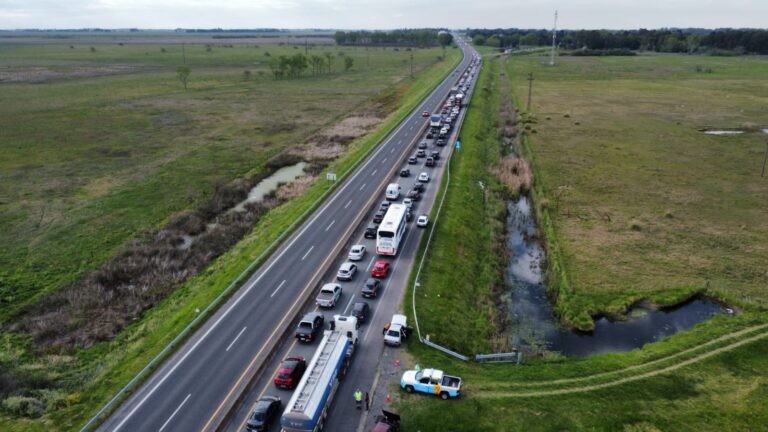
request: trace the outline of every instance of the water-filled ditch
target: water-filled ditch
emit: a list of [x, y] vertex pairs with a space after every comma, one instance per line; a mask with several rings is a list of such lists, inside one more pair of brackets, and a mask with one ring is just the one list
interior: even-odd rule
[[627, 351], [661, 339], [686, 329], [725, 311], [718, 303], [702, 298], [696, 298], [673, 307], [655, 309], [639, 305], [632, 309], [626, 321], [611, 321], [606, 318], [596, 319], [593, 332], [577, 332], [560, 326], [547, 296], [542, 267], [545, 259], [545, 252], [538, 240], [538, 230], [529, 199], [524, 196], [508, 203], [507, 232], [506, 244], [510, 257], [505, 276], [505, 280], [508, 290], [504, 297], [509, 313], [509, 322], [506, 331], [512, 346], [527, 349], [556, 351], [568, 356], [586, 356], [599, 353]]

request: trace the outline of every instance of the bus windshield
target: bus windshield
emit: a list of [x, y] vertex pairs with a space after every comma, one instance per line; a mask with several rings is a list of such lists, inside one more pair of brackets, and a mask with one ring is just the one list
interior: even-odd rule
[[379, 231], [378, 233], [379, 237], [386, 238], [390, 238], [394, 237], [394, 233], [393, 232], [385, 231]]

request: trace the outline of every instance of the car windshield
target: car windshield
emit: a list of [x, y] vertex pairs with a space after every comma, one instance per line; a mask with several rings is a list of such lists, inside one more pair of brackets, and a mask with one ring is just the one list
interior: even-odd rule
[[389, 330], [387, 333], [388, 336], [395, 337], [399, 337], [400, 333], [397, 331], [393, 330]]
[[264, 421], [266, 416], [267, 404], [263, 403], [259, 403], [256, 408], [251, 418], [253, 420], [259, 421], [262, 422]]
[[291, 377], [290, 373], [288, 372], [284, 373], [279, 373], [278, 376], [279, 379], [287, 379]]
[[310, 322], [303, 321], [299, 323], [299, 328], [306, 328], [311, 329], [312, 327], [312, 323]]
[[[378, 233], [379, 237], [384, 238], [390, 238], [394, 237], [394, 233], [389, 231], [379, 231]], [[379, 267], [378, 265], [377, 268]]]

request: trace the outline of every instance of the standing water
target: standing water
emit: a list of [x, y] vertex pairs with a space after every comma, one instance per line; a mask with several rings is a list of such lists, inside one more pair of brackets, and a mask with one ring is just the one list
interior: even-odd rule
[[303, 175], [306, 163], [302, 161], [296, 164], [278, 169], [275, 173], [264, 179], [257, 184], [250, 190], [247, 198], [243, 201], [239, 203], [234, 207], [234, 211], [244, 211], [247, 204], [261, 201], [265, 195], [277, 190], [279, 184], [290, 182]]
[[508, 235], [506, 244], [511, 256], [505, 275], [506, 284], [510, 289], [504, 299], [508, 307], [510, 318], [507, 333], [513, 346], [556, 351], [568, 356], [585, 356], [599, 353], [628, 351], [679, 332], [722, 312], [721, 307], [715, 302], [697, 299], [669, 308], [657, 310], [633, 309], [627, 321], [612, 322], [605, 318], [597, 319], [593, 332], [577, 332], [560, 327], [547, 297], [542, 270], [545, 253], [538, 241], [538, 231], [529, 198], [522, 197], [509, 203], [507, 223]]

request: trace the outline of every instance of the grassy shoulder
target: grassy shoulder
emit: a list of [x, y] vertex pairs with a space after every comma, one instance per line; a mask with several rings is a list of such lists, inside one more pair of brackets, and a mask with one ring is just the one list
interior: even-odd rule
[[[326, 181], [317, 181], [300, 196], [268, 212], [258, 223], [252, 232], [234, 248], [147, 313], [141, 321], [127, 328], [113, 341], [96, 345], [52, 364], [51, 356], [34, 359], [22, 341], [15, 340], [7, 352], [10, 360], [29, 362], [37, 368], [48, 370], [48, 378], [63, 379], [68, 383], [53, 412], [35, 420], [22, 419], [5, 415], [0, 418], [0, 429], [13, 431], [42, 430], [75, 430], [81, 426], [193, 319], [197, 308], [203, 309], [263, 251], [321, 196], [331, 187]], [[418, 104], [421, 100], [460, 60], [461, 53], [457, 50], [449, 50], [447, 59], [426, 68], [413, 79], [406, 79], [384, 96], [399, 107], [372, 133], [352, 143], [343, 157], [332, 163], [327, 169], [340, 174], [349, 172], [363, 156]]]
[[[489, 167], [497, 164], [500, 158], [500, 148], [496, 135], [496, 116], [499, 98], [497, 73], [499, 68], [497, 61], [489, 61], [480, 74], [474, 95], [460, 134], [461, 149], [454, 152], [450, 160], [450, 182], [440, 219], [436, 221], [435, 232], [423, 270], [416, 298], [421, 334], [428, 334], [433, 341], [465, 354], [492, 350], [493, 340], [500, 340], [497, 334], [499, 315], [494, 299], [501, 280], [500, 268], [503, 264], [497, 253], [498, 240], [502, 238], [505, 210], [504, 203], [499, 199], [500, 189], [498, 181], [489, 172]], [[408, 294], [404, 310], [412, 311], [411, 298]], [[440, 190], [444, 190], [448, 176], [445, 176]], [[422, 242], [419, 255], [423, 254], [426, 242]], [[433, 210], [432, 221], [437, 210], [437, 205]]]
[[550, 280], [561, 295], [558, 312], [570, 323], [589, 329], [592, 315], [601, 312], [620, 314], [636, 299], [646, 298], [661, 304], [673, 304], [697, 292], [704, 292], [745, 308], [764, 308], [768, 303], [764, 288], [768, 282], [764, 264], [768, 259], [768, 219], [762, 217], [768, 209], [768, 184], [759, 177], [761, 157], [765, 150], [765, 134], [751, 133], [730, 137], [705, 135], [698, 130], [704, 127], [739, 127], [744, 124], [768, 125], [763, 108], [768, 101], [765, 84], [768, 62], [764, 57], [724, 58], [670, 55], [645, 55], [635, 57], [561, 58], [555, 68], [547, 66], [542, 57], [515, 57], [509, 60], [507, 72], [513, 81], [515, 98], [522, 100], [527, 94], [527, 72], [534, 72], [533, 123], [526, 145], [537, 175], [536, 191], [539, 204], [546, 203], [548, 209], [539, 208], [540, 221], [552, 242], [550, 263], [554, 265]]
[[[526, 359], [522, 365], [484, 365], [456, 360], [413, 340], [408, 345], [409, 358], [423, 367], [434, 367], [463, 378], [464, 396], [449, 402], [422, 395], [406, 395], [394, 382], [390, 383], [395, 407], [403, 418], [403, 430], [423, 431], [593, 430], [632, 431], [685, 430], [752, 430], [765, 423], [768, 416], [765, 401], [768, 396], [768, 363], [761, 360], [768, 349], [768, 315], [758, 312], [748, 312], [734, 317], [718, 316], [689, 330], [629, 352], [594, 355], [586, 358], [547, 357]], [[475, 306], [478, 289], [464, 295], [461, 283], [467, 270], [487, 260], [490, 247], [466, 247], [487, 229], [475, 212], [470, 220], [463, 208], [471, 206], [472, 193], [452, 194], [450, 190], [477, 181], [478, 168], [461, 170], [461, 165], [475, 158], [482, 160], [483, 147], [464, 145], [480, 125], [495, 117], [494, 101], [479, 97], [477, 92], [464, 125], [461, 152], [453, 156], [451, 184], [422, 277], [417, 304], [423, 333], [433, 332], [432, 339], [444, 345], [446, 338], [456, 337], [457, 344], [468, 349], [489, 344], [489, 340], [473, 341], [479, 334], [468, 320], [483, 315]], [[450, 311], [464, 328], [450, 327], [451, 323], [439, 322], [442, 327], [435, 327], [435, 314], [424, 312], [434, 307], [432, 303], [439, 303], [442, 311]], [[483, 67], [478, 88], [498, 88], [490, 74], [497, 74], [502, 70], [490, 58]], [[465, 223], [452, 231], [440, 233], [440, 224], [450, 225], [453, 219]], [[433, 294], [426, 303], [421, 295], [424, 289], [441, 293], [439, 298]], [[434, 262], [438, 254], [454, 266], [441, 266]], [[409, 291], [404, 309], [411, 310]], [[464, 255], [462, 248], [479, 255]], [[422, 243], [419, 255], [425, 250]], [[432, 286], [438, 280], [442, 285]]]

